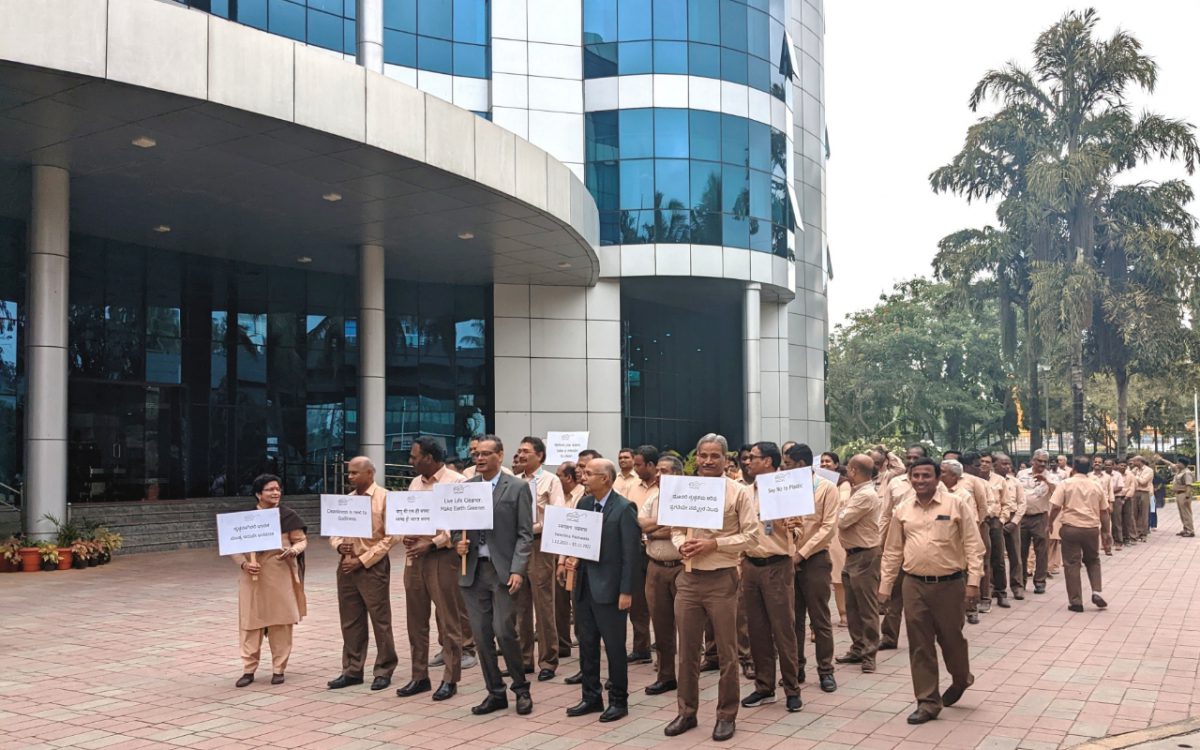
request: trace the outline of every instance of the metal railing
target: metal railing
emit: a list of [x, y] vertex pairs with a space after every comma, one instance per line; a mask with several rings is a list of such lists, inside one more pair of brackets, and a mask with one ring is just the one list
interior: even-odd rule
[[[338, 452], [329, 455], [322, 463], [322, 486], [325, 492], [332, 494], [344, 494], [347, 490], [347, 460], [344, 453]], [[396, 463], [386, 463], [384, 467], [382, 484], [389, 490], [406, 490], [414, 477], [414, 471], [411, 465]]]
[[21, 490], [4, 483], [0, 481], [0, 489], [7, 493], [0, 497], [0, 505], [15, 511], [20, 511], [20, 506], [13, 502], [9, 502], [9, 499], [19, 499], [23, 498], [23, 493]]

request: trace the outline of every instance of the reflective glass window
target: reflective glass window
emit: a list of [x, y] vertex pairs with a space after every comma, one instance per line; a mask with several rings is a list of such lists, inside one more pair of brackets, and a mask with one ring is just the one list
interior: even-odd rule
[[760, 91], [768, 91], [771, 84], [771, 73], [772, 65], [767, 61], [750, 55], [748, 59], [747, 82], [750, 87]]
[[638, 42], [622, 42], [619, 47], [618, 71], [620, 75], [632, 75], [653, 73], [653, 42], [646, 41]]
[[636, 159], [620, 161], [620, 205], [622, 209], [653, 208], [655, 199], [654, 172], [654, 161], [650, 159]]
[[416, 35], [384, 28], [384, 58], [387, 63], [411, 67], [416, 67], [417, 61]]
[[454, 75], [465, 76], [480, 78], [488, 77], [488, 48], [480, 45], [456, 43], [453, 45], [454, 63]]
[[766, 172], [771, 170], [772, 145], [771, 140], [771, 128], [767, 124], [751, 120], [748, 124], [748, 147], [749, 161], [751, 168]]
[[748, 84], [748, 57], [746, 53], [726, 48], [721, 48], [721, 79], [730, 82], [744, 84]]
[[687, 158], [689, 154], [689, 123], [688, 110], [680, 109], [667, 109], [662, 108], [654, 110], [655, 133], [654, 156], [661, 158]]
[[457, 42], [484, 45], [488, 44], [487, 31], [487, 21], [488, 3], [484, 0], [454, 0], [453, 14], [454, 30], [453, 38]]
[[653, 109], [636, 109], [634, 110], [621, 110], [619, 116], [619, 133], [620, 153], [622, 159], [654, 157], [653, 140], [654, 142]]
[[234, 20], [259, 29], [268, 29], [268, 9], [267, 0], [239, 0]]
[[732, 247], [749, 248], [749, 218], [728, 214], [722, 214], [722, 244]]
[[719, 163], [702, 161], [690, 161], [690, 205], [695, 208], [711, 212], [719, 212], [721, 208], [722, 167]]
[[689, 0], [688, 17], [688, 37], [690, 41], [717, 45], [721, 44], [721, 21], [719, 0]]
[[749, 215], [765, 219], [771, 218], [771, 204], [770, 177], [767, 173], [751, 170], [749, 176]]
[[660, 40], [686, 40], [688, 35], [687, 10], [687, 0], [653, 0], [653, 26], [654, 38]]
[[452, 17], [454, 4], [453, 0], [420, 0], [417, 4], [417, 30], [419, 35], [436, 37], [446, 39], [452, 39], [453, 23]]
[[752, 55], [765, 59], [772, 59], [770, 39], [770, 23], [767, 14], [756, 10], [747, 10], [747, 51]]
[[589, 162], [598, 161], [612, 161], [620, 158], [618, 130], [618, 114], [616, 110], [610, 111], [587, 113], [585, 117], [586, 137], [586, 158]]
[[305, 8], [287, 0], [270, 0], [268, 21], [269, 23], [268, 30], [272, 33], [284, 36], [299, 41], [305, 41]]
[[690, 188], [689, 161], [685, 159], [657, 159], [655, 167], [655, 180], [656, 202], [660, 207], [684, 209], [689, 207], [690, 199]]
[[689, 43], [689, 75], [712, 78], [721, 78], [721, 51], [719, 47], [707, 44]]
[[590, 44], [584, 47], [584, 78], [597, 78], [614, 76], [618, 74], [618, 43], [602, 43], [600, 44]]
[[630, 41], [647, 40], [652, 38], [651, 27], [652, 22], [651, 3], [646, 0], [618, 0], [618, 38], [622, 41]]
[[721, 46], [745, 52], [747, 48], [747, 9], [744, 4], [735, 0], [721, 0], [720, 16], [721, 30]]
[[384, 4], [384, 27], [412, 33], [417, 33], [417, 0], [387, 0]]
[[691, 158], [714, 161], [721, 161], [721, 129], [722, 117], [721, 113], [698, 110], [689, 110], [690, 150]]
[[343, 21], [341, 17], [317, 11], [310, 8], [308, 12], [308, 29], [307, 40], [309, 44], [340, 52], [343, 44]]
[[310, 9], [315, 9], [324, 12], [334, 14], [341, 16], [343, 13], [343, 0], [307, 0], [307, 4]]
[[748, 246], [750, 250], [760, 252], [770, 252], [772, 243], [772, 235], [770, 222], [756, 218], [752, 218], [748, 220], [748, 231], [749, 239]]
[[583, 40], [586, 45], [597, 42], [615, 42], [617, 38], [617, 0], [586, 0], [583, 4]]
[[426, 36], [417, 36], [418, 48], [418, 66], [424, 70], [449, 74], [453, 73], [453, 46], [451, 42]]
[[343, 44], [342, 51], [346, 54], [356, 54], [356, 22], [351, 19], [343, 19]]
[[725, 113], [722, 117], [722, 154], [721, 161], [730, 164], [743, 165], [747, 163], [748, 134], [749, 120]]
[[748, 216], [749, 206], [749, 190], [748, 171], [744, 167], [725, 165], [722, 171], [722, 207], [724, 212], [741, 216]]
[[686, 75], [688, 71], [688, 44], [684, 42], [654, 42], [654, 72], [660, 74], [673, 74]]
[[616, 162], [606, 163], [599, 162], [586, 164], [585, 177], [588, 188], [595, 200], [600, 211], [606, 211], [619, 209], [619, 167]]

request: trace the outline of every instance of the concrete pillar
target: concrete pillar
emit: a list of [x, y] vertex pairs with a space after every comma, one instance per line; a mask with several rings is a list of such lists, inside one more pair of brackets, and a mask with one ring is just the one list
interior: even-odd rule
[[67, 504], [67, 374], [69, 243], [69, 174], [64, 168], [34, 165], [33, 170], [29, 244], [27, 381], [24, 507], [26, 511], [26, 531], [36, 539], [53, 537], [54, 527], [42, 518], [47, 513], [65, 520]]
[[745, 285], [743, 312], [743, 368], [744, 390], [744, 429], [743, 442], [749, 443], [761, 440], [762, 422], [761, 348], [760, 344], [761, 332], [761, 283], [750, 282]]
[[369, 457], [376, 465], [378, 482], [382, 485], [385, 473], [386, 354], [385, 321], [385, 269], [384, 248], [380, 245], [369, 244], [361, 246], [359, 272], [360, 310], [357, 326], [359, 357], [358, 431], [361, 455]]
[[357, 64], [381, 75], [384, 71], [383, 34], [383, 0], [356, 0], [356, 35], [357, 39], [356, 56]]

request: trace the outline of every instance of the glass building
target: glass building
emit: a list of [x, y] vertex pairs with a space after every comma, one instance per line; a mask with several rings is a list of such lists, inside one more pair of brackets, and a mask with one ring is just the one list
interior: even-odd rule
[[361, 452], [381, 463], [403, 464], [414, 435], [434, 435], [461, 457], [471, 436], [494, 430], [508, 441], [553, 430], [587, 430], [602, 453], [645, 442], [688, 451], [705, 431], [720, 431], [732, 441], [796, 439], [824, 449], [825, 284], [828, 267], [824, 222], [823, 8], [820, 0], [79, 0], [18, 6], [0, 27], [0, 257], [0, 423], [9, 438], [0, 449], [0, 483], [22, 489], [33, 511], [77, 503], [244, 495], [253, 476], [268, 469], [284, 476], [289, 493], [317, 492], [328, 486], [330, 463]]

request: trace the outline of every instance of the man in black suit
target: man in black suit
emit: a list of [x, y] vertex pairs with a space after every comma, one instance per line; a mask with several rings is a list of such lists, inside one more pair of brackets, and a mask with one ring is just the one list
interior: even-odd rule
[[490, 482], [493, 489], [493, 529], [485, 531], [469, 531], [468, 539], [457, 541], [458, 554], [467, 556], [467, 572], [459, 578], [488, 694], [482, 703], [472, 709], [472, 714], [481, 715], [507, 708], [506, 686], [499, 668], [495, 643], [499, 645], [512, 679], [511, 688], [516, 697], [517, 714], [526, 715], [532, 712], [529, 682], [525, 675], [520, 644], [516, 634], [516, 609], [514, 596], [524, 583], [533, 540], [532, 523], [533, 498], [528, 483], [502, 472], [503, 448], [501, 440], [493, 434], [481, 438], [474, 456], [476, 475], [469, 482]]
[[[635, 505], [612, 489], [617, 473], [613, 463], [605, 459], [592, 459], [583, 472], [583, 482], [588, 494], [579, 500], [578, 511], [602, 512], [600, 558], [597, 562], [567, 558], [560, 567], [559, 574], [564, 578], [568, 570], [578, 570], [574, 591], [576, 629], [579, 641], [582, 678], [582, 701], [567, 710], [567, 716], [574, 717], [601, 711], [600, 722], [611, 722], [627, 716], [628, 680], [627, 654], [625, 650], [628, 615], [635, 587], [641, 586], [641, 537]], [[607, 658], [610, 685], [608, 709], [604, 708], [601, 691], [600, 670], [600, 647], [602, 640]]]

